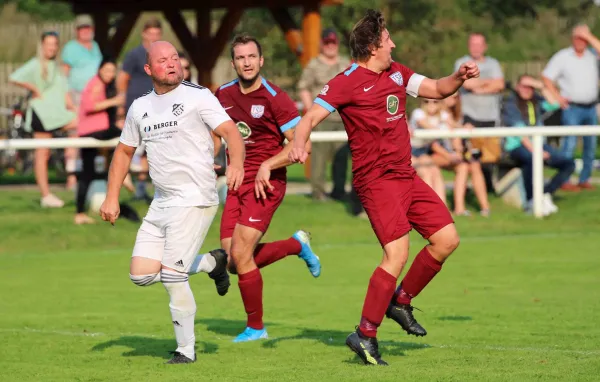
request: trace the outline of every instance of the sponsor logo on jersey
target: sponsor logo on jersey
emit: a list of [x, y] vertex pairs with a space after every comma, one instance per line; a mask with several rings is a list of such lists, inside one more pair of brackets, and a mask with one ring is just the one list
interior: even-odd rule
[[390, 77], [397, 85], [402, 86], [403, 84], [403, 78], [402, 74], [398, 71], [390, 75]]
[[184, 111], [183, 104], [173, 104], [172, 109], [173, 114], [176, 116], [180, 116], [183, 112]]
[[320, 93], [322, 95], [326, 95], [328, 90], [329, 90], [329, 85], [325, 85], [322, 89]]
[[251, 130], [249, 126], [245, 122], [241, 121], [238, 121], [236, 125], [243, 139], [245, 140], [251, 136]]
[[143, 127], [143, 131], [147, 133], [153, 130], [156, 130], [161, 129], [167, 127], [171, 127], [178, 126], [177, 121], [167, 121], [169, 122], [165, 122], [148, 126]]
[[260, 118], [263, 116], [264, 112], [264, 106], [262, 105], [252, 105], [251, 108], [251, 114], [253, 118]]
[[393, 95], [388, 95], [387, 98], [386, 104], [388, 113], [392, 115], [394, 115], [398, 112], [399, 108], [399, 100], [397, 96]]

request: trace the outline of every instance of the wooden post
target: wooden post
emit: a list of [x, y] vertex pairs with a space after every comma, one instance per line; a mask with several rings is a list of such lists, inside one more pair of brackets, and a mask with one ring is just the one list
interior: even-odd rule
[[[321, 22], [320, 11], [320, 7], [318, 3], [313, 3], [304, 6], [304, 14], [302, 24], [303, 40], [303, 50], [300, 59], [302, 67], [305, 67], [311, 59], [318, 56], [320, 49]], [[311, 172], [311, 158], [309, 156], [304, 166], [304, 173], [306, 178], [310, 180]]]
[[302, 53], [302, 34], [295, 22], [291, 16], [287, 8], [271, 8], [270, 11], [273, 17], [278, 24], [284, 35], [289, 47], [296, 56], [300, 57]]
[[320, 11], [320, 7], [318, 3], [313, 3], [304, 6], [304, 14], [302, 24], [302, 31], [303, 51], [300, 60], [303, 67], [313, 58], [318, 56], [320, 48], [321, 20]]
[[109, 16], [108, 12], [99, 10], [91, 14], [94, 21], [95, 40], [98, 44], [100, 48], [103, 52], [110, 48], [109, 39]]
[[111, 39], [110, 44], [110, 48], [112, 49], [112, 53], [114, 57], [118, 57], [121, 53], [126, 42], [131, 33], [136, 22], [139, 17], [140, 13], [139, 11], [134, 11], [132, 12], [125, 12], [119, 22], [117, 26], [116, 30]]

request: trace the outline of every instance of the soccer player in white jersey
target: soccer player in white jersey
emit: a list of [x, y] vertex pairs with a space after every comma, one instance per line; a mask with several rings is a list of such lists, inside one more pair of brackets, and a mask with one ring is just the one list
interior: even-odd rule
[[183, 72], [176, 49], [168, 42], [160, 41], [151, 45], [147, 55], [146, 73], [153, 79], [153, 90], [134, 101], [128, 112], [125, 125], [110, 167], [107, 195], [100, 211], [103, 220], [114, 223], [119, 214], [119, 192], [137, 146], [144, 142], [147, 152], [151, 177], [156, 190], [154, 199], [137, 235], [130, 266], [130, 278], [138, 286], [148, 286], [161, 281], [170, 296], [170, 309], [178, 347], [169, 363], [188, 363], [196, 361], [194, 325], [196, 306], [188, 281], [188, 274], [206, 272], [214, 279], [220, 295], [219, 283], [226, 283], [224, 293], [230, 284], [226, 268], [226, 254], [220, 249], [204, 255], [197, 255], [218, 208], [218, 198], [214, 168], [214, 137], [222, 137], [228, 145], [230, 160], [226, 173], [228, 189], [237, 190], [243, 181], [245, 150], [243, 139], [236, 126], [210, 91], [206, 88], [183, 81]]

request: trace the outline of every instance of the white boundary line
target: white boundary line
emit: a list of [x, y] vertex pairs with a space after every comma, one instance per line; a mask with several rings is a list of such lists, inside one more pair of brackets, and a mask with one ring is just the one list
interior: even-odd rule
[[[600, 349], [584, 350], [564, 349], [556, 347], [517, 347], [497, 345], [463, 345], [441, 344], [431, 344], [423, 343], [421, 349], [455, 349], [485, 351], [514, 352], [529, 352], [542, 353], [546, 352], [565, 353], [589, 356], [600, 355]], [[79, 337], [109, 337], [132, 336], [157, 338], [158, 336], [150, 334], [134, 333], [113, 333], [91, 332], [78, 332], [59, 330], [48, 330], [29, 328], [0, 328], [0, 332], [11, 333], [27, 333], [57, 335]], [[220, 337], [206, 337], [205, 332], [199, 335], [199, 340], [224, 340]], [[326, 338], [320, 337], [298, 337], [299, 340], [309, 340], [322, 341]], [[388, 341], [381, 341], [380, 346], [392, 346], [396, 344]], [[338, 341], [328, 337], [327, 342], [331, 343], [336, 342], [343, 343], [343, 339]], [[265, 341], [276, 341], [281, 338], [270, 338]], [[420, 350], [416, 347], [408, 350]], [[281, 339], [286, 339], [286, 336]]]

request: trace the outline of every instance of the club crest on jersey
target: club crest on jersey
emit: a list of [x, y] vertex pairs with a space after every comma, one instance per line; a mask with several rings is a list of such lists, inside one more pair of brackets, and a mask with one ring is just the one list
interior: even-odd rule
[[173, 114], [176, 116], [180, 116], [183, 112], [184, 111], [183, 104], [173, 104], [172, 109]]
[[243, 139], [245, 140], [250, 137], [251, 133], [251, 129], [250, 128], [245, 122], [241, 121], [238, 121], [236, 125]]
[[387, 98], [386, 102], [387, 106], [387, 110], [389, 114], [394, 115], [398, 112], [399, 108], [399, 100], [397, 96], [393, 95], [388, 95]]
[[329, 85], [325, 85], [322, 89], [320, 93], [322, 95], [326, 95], [329, 89]]
[[253, 118], [260, 118], [263, 116], [264, 112], [264, 106], [262, 105], [252, 105], [251, 108], [251, 114]]
[[403, 84], [403, 77], [401, 73], [397, 71], [390, 75], [390, 77], [397, 85], [402, 86]]

